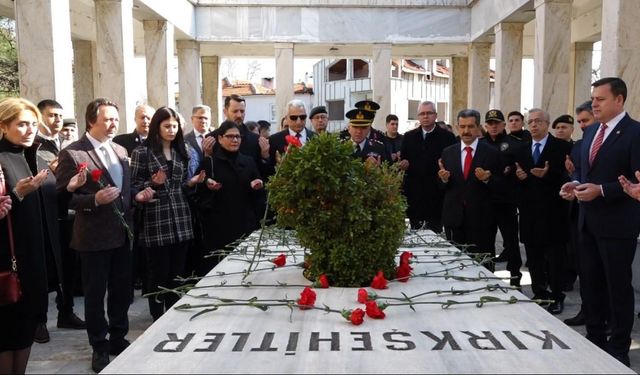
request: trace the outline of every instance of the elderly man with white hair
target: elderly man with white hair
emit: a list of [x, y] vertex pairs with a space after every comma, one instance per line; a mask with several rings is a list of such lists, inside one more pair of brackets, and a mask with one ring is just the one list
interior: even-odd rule
[[276, 165], [277, 155], [283, 154], [287, 145], [286, 136], [290, 135], [299, 139], [302, 145], [306, 144], [309, 140], [318, 134], [310, 129], [306, 128], [307, 114], [305, 104], [301, 100], [295, 99], [286, 104], [286, 114], [284, 118], [284, 124], [288, 126], [283, 130], [270, 136], [269, 138], [270, 152], [270, 160], [272, 165]]

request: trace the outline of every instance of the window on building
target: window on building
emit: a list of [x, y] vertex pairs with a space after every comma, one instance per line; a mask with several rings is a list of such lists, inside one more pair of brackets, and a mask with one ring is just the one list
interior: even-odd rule
[[417, 113], [418, 107], [420, 103], [420, 100], [408, 100], [408, 120], [417, 120]]
[[346, 59], [342, 59], [335, 62], [328, 67], [328, 81], [346, 80], [346, 70], [347, 64]]
[[276, 122], [276, 108], [275, 104], [270, 104], [270, 122]]
[[344, 104], [344, 100], [334, 100], [332, 101], [327, 101], [327, 105], [329, 114], [329, 121], [341, 121], [345, 119]]
[[354, 59], [353, 62], [353, 77], [354, 79], [361, 78], [368, 78], [369, 76], [369, 63], [366, 61], [359, 59]]
[[401, 71], [400, 64], [400, 60], [393, 60], [392, 62], [392, 66], [391, 77], [394, 78], [401, 78]]

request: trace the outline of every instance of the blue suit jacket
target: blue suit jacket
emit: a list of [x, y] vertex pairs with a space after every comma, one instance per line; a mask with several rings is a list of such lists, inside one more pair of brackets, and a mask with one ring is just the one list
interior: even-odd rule
[[634, 120], [627, 114], [618, 124], [602, 145], [591, 166], [589, 160], [590, 147], [600, 127], [599, 123], [585, 129], [582, 143], [580, 147], [580, 159], [576, 166], [576, 175], [581, 183], [590, 183], [602, 185], [604, 195], [589, 202], [581, 202], [579, 225], [580, 230], [586, 224], [589, 228], [590, 232], [597, 237], [623, 239], [637, 238], [640, 231], [640, 202], [628, 196], [623, 190], [618, 180], [619, 175], [624, 175], [630, 180], [636, 182], [634, 172], [640, 169], [640, 123]]

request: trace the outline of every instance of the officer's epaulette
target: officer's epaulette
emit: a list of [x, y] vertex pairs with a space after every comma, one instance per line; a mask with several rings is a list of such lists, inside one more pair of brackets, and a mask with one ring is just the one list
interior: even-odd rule
[[370, 139], [372, 145], [376, 144], [384, 146], [384, 143], [381, 141], [377, 139]]

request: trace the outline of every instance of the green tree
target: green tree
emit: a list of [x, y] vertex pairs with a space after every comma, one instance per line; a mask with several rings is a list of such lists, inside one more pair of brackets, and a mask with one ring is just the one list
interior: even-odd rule
[[19, 96], [19, 91], [18, 62], [16, 44], [15, 21], [5, 17], [0, 17], [0, 99], [9, 96]]

